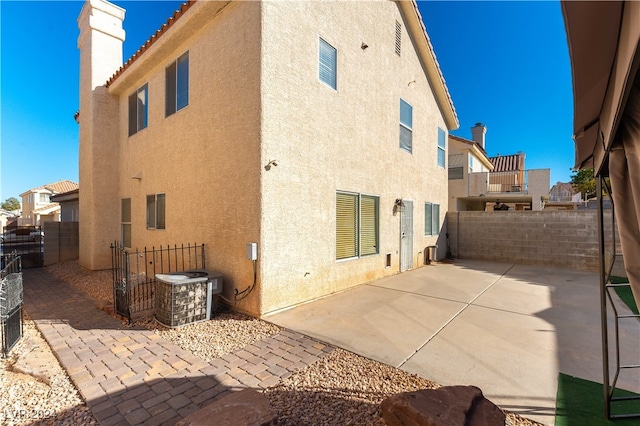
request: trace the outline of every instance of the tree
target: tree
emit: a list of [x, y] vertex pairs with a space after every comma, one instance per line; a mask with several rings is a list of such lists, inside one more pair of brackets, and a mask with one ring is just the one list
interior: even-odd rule
[[20, 204], [19, 200], [14, 197], [9, 197], [11, 198], [6, 199], [0, 206], [2, 209], [10, 211], [17, 210], [21, 209], [20, 208]]
[[587, 168], [574, 171], [571, 177], [571, 183], [574, 190], [581, 192], [584, 200], [595, 197], [596, 195], [596, 179], [594, 176], [594, 172], [592, 168]]

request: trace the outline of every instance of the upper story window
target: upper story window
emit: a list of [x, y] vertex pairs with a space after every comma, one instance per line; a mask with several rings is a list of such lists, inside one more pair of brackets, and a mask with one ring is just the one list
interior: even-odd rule
[[151, 195], [147, 195], [147, 229], [165, 229], [165, 218], [166, 194], [153, 194]]
[[401, 51], [402, 31], [402, 27], [400, 22], [396, 21], [395, 24], [395, 52], [397, 55], [401, 55]]
[[129, 136], [130, 136], [147, 127], [148, 123], [148, 85], [146, 84], [129, 96], [128, 102], [129, 108]]
[[189, 102], [189, 52], [186, 52], [170, 65], [166, 69], [166, 117], [187, 106]]
[[473, 172], [474, 166], [473, 168], [474, 163], [473, 156], [471, 155], [469, 155], [469, 173], [473, 173]]
[[50, 201], [50, 194], [42, 193], [40, 193], [39, 196], [40, 199], [39, 200], [40, 203], [49, 203]]
[[443, 129], [438, 128], [438, 142], [437, 161], [439, 166], [444, 168], [446, 163], [446, 134]]
[[402, 99], [400, 99], [400, 126], [399, 124], [400, 134], [399, 138], [400, 144], [400, 148], [410, 153], [412, 152], [412, 106], [406, 102]]
[[321, 38], [319, 38], [319, 79], [333, 89], [337, 89], [337, 52], [335, 48]]

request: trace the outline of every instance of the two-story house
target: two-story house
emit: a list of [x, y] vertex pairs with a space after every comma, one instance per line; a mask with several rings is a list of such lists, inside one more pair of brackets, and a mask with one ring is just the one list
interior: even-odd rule
[[488, 157], [485, 149], [487, 128], [480, 122], [471, 128], [472, 140], [449, 134], [449, 201], [448, 205], [449, 211], [540, 210], [544, 207], [549, 191], [550, 169], [525, 170], [525, 155], [522, 151], [512, 155], [499, 155]]
[[20, 226], [42, 226], [43, 223], [49, 221], [60, 221], [60, 205], [56, 202], [50, 201], [53, 195], [78, 189], [78, 184], [68, 180], [63, 180], [37, 187], [24, 192], [20, 196], [22, 200], [22, 211], [21, 216], [18, 222]]
[[199, 1], [187, 3], [123, 65], [122, 52], [124, 10], [103, 0], [87, 0], [78, 19], [80, 59], [80, 265], [92, 269], [111, 267], [109, 244], [118, 239], [131, 248], [193, 241], [206, 244], [207, 267], [222, 272], [226, 297], [253, 281], [254, 270], [245, 253], [246, 243], [257, 243], [258, 255], [255, 290], [236, 307], [257, 316], [327, 295], [373, 279], [423, 265], [425, 249], [437, 241], [447, 207], [447, 132], [459, 126], [454, 108], [415, 1], [386, 1], [355, 2]]

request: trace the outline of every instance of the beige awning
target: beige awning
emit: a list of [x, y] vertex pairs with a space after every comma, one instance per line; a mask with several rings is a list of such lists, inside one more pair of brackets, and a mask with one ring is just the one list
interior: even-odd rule
[[575, 167], [593, 167], [597, 172], [603, 168], [606, 151], [611, 147], [630, 88], [629, 79], [635, 75], [638, 65], [637, 51], [640, 38], [640, 2], [605, 1], [601, 2], [581, 1], [563, 1], [562, 6], [572, 68], [574, 103]]
[[640, 41], [640, 2], [585, 2], [563, 1], [562, 5], [572, 67], [574, 99], [574, 134], [576, 154], [576, 167], [593, 167], [598, 175], [609, 175], [625, 268], [636, 302], [640, 305], [640, 198], [640, 83], [638, 46]]

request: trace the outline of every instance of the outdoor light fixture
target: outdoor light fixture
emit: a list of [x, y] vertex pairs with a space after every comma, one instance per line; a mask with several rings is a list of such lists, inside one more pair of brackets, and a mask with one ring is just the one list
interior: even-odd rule
[[362, 42], [361, 47], [362, 50], [364, 50], [368, 48], [368, 45], [364, 42]]
[[274, 167], [278, 167], [277, 160], [270, 160], [264, 168], [265, 168], [266, 171], [270, 170], [272, 166]]

